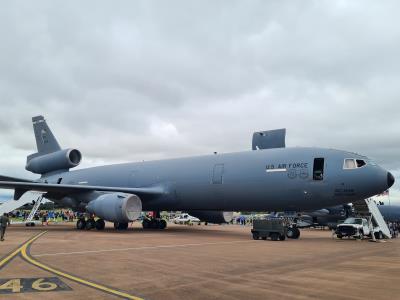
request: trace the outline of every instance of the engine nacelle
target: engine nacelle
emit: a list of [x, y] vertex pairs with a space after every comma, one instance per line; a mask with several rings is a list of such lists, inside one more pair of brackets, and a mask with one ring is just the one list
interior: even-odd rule
[[190, 211], [189, 214], [199, 219], [204, 222], [212, 223], [216, 224], [229, 223], [233, 218], [233, 212], [213, 211]]
[[66, 149], [62, 150], [43, 155], [37, 156], [34, 154], [28, 157], [27, 162], [25, 169], [34, 173], [39, 174], [43, 174], [59, 170], [67, 170], [74, 167], [78, 166], [81, 162], [82, 156], [79, 150], [75, 149]]
[[133, 194], [115, 193], [111, 193], [102, 195], [93, 200], [87, 205], [86, 209], [90, 212], [103, 219], [111, 222], [126, 223], [133, 221], [139, 218], [142, 211], [142, 204], [141, 200], [138, 196]]

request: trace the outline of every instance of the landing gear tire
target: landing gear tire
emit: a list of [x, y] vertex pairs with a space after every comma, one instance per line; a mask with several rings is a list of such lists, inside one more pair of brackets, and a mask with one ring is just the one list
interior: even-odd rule
[[76, 224], [76, 228], [79, 230], [82, 230], [86, 228], [86, 221], [83, 219], [79, 219]]
[[293, 238], [298, 239], [300, 236], [300, 230], [297, 228], [295, 228], [295, 237]]
[[88, 219], [86, 222], [86, 224], [85, 229], [88, 230], [94, 229], [96, 227], [96, 223], [94, 219]]
[[153, 219], [154, 220], [151, 220], [150, 224], [150, 228], [154, 229], [158, 229], [159, 227], [158, 228], [158, 224], [157, 220]]
[[383, 235], [381, 231], [377, 232], [374, 233], [376, 239], [378, 240], [383, 239]]
[[114, 228], [117, 230], [125, 230], [127, 229], [129, 224], [128, 223], [124, 223], [114, 222]]
[[95, 228], [98, 230], [104, 230], [105, 226], [105, 221], [102, 219], [98, 219], [95, 223]]
[[160, 220], [158, 226], [159, 224], [159, 229], [163, 230], [164, 229], [167, 227], [167, 222], [163, 219]]
[[277, 241], [279, 238], [279, 234], [277, 233], [272, 233], [270, 236], [272, 241]]
[[150, 221], [147, 219], [143, 219], [142, 224], [143, 229], [148, 229], [150, 226]]

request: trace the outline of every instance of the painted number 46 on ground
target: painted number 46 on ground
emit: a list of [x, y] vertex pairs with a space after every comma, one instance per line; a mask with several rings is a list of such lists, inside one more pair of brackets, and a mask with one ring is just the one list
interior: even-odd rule
[[46, 278], [24, 278], [4, 279], [0, 279], [0, 294], [18, 293], [33, 292], [39, 292], [62, 291], [71, 290], [71, 288], [63, 282], [57, 277], [48, 277]]

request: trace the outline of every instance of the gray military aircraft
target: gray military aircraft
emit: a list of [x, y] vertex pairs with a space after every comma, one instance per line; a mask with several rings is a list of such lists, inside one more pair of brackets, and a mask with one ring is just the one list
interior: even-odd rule
[[[297, 216], [298, 219], [297, 226], [302, 228], [316, 226], [326, 226], [331, 229], [335, 229], [338, 223], [344, 220], [349, 217], [356, 217], [358, 213], [356, 213], [351, 205], [340, 205], [332, 207], [317, 210], [309, 212], [303, 212]], [[400, 205], [379, 205], [377, 206], [385, 221], [390, 222], [400, 222]]]
[[[100, 218], [95, 222], [93, 218], [79, 220], [77, 224], [78, 229], [89, 228], [104, 229], [104, 220], [114, 222], [116, 229], [126, 229], [129, 222], [139, 218], [142, 211], [186, 211], [205, 222], [216, 223], [228, 221], [232, 211], [302, 211], [322, 208], [364, 199], [383, 192], [393, 185], [395, 177], [366, 157], [350, 152], [331, 149], [315, 148], [284, 148], [284, 130], [261, 132], [253, 134], [253, 151], [192, 157], [145, 162], [110, 165], [69, 171], [80, 164], [82, 156], [78, 149], [61, 149], [42, 115], [32, 118], [38, 152], [27, 157], [26, 169], [42, 176], [35, 181], [0, 176], [0, 188], [14, 189], [14, 199], [17, 200], [28, 191], [36, 191], [43, 192], [46, 198], [77, 210], [90, 212]], [[142, 224], [144, 228], [166, 228], [166, 221], [159, 219], [159, 212], [151, 219], [145, 219]]]
[[378, 205], [378, 207], [386, 222], [400, 222], [400, 206], [398, 205]]

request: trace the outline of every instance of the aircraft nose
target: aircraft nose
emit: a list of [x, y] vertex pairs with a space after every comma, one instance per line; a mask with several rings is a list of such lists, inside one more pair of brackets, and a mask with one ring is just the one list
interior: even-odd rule
[[393, 175], [389, 172], [387, 174], [387, 180], [388, 188], [389, 188], [394, 184], [395, 180]]

